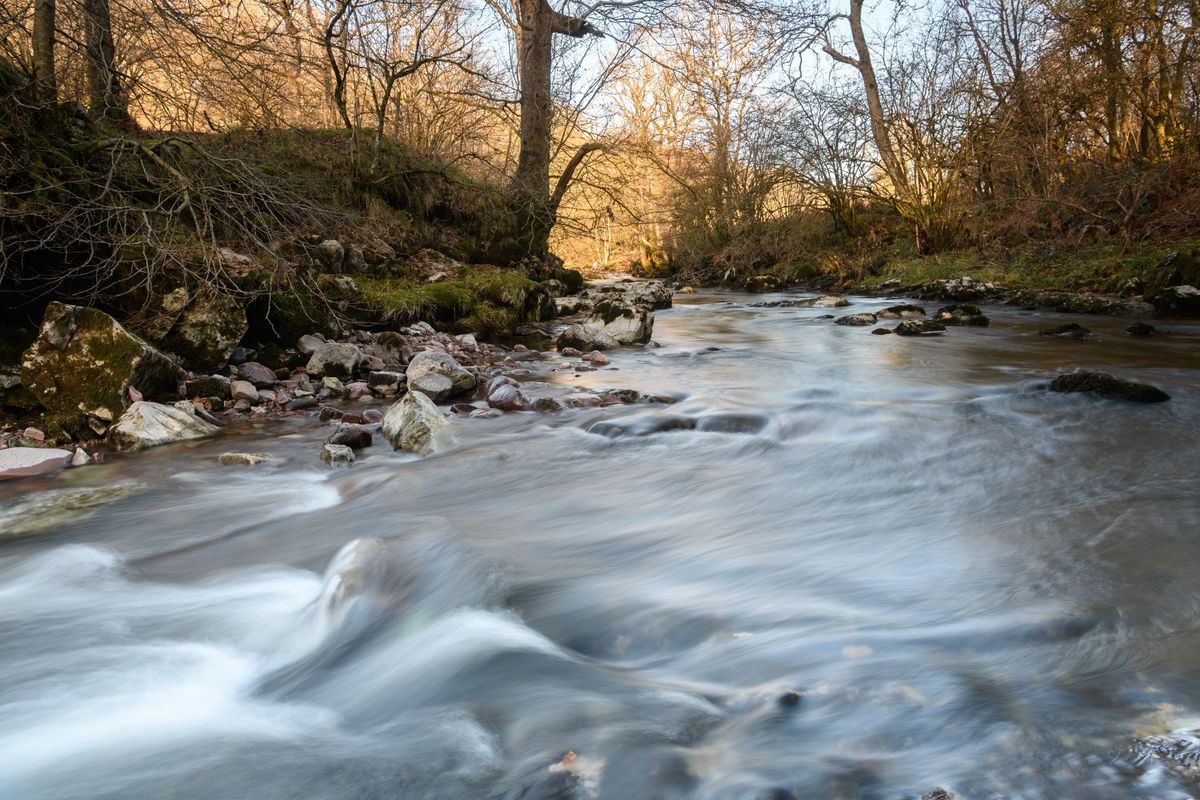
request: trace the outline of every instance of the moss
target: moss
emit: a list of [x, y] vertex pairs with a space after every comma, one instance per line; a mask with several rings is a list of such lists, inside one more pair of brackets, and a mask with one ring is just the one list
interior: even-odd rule
[[477, 332], [487, 335], [509, 333], [522, 323], [548, 316], [553, 299], [543, 285], [518, 272], [497, 270], [486, 271], [469, 269], [458, 276], [439, 283], [423, 284], [404, 279], [362, 278], [359, 283], [368, 306], [389, 323], [409, 323], [420, 321], [452, 326], [456, 330]]
[[603, 319], [606, 326], [621, 317], [628, 317], [632, 318], [634, 315], [634, 311], [622, 303], [611, 300], [603, 300], [595, 304], [594, 309], [594, 313]]

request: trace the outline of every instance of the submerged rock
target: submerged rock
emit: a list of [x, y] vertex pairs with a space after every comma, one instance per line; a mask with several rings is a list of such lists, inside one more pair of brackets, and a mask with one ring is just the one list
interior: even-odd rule
[[941, 335], [946, 329], [942, 321], [934, 320], [904, 320], [894, 329], [894, 333], [901, 336]]
[[873, 325], [878, 321], [876, 315], [872, 313], [861, 313], [839, 317], [834, 320], [835, 324], [845, 326], [862, 326]]
[[939, 308], [931, 318], [945, 325], [954, 326], [967, 326], [988, 327], [991, 321], [977, 306], [966, 304], [957, 304]]
[[54, 531], [65, 525], [79, 521], [89, 516], [100, 508], [114, 502], [140, 488], [136, 483], [123, 483], [98, 487], [74, 488], [31, 493], [6, 504], [0, 508], [0, 539], [14, 538]]
[[430, 451], [432, 437], [449, 424], [432, 400], [420, 391], [411, 391], [389, 408], [382, 422], [381, 433], [387, 439], [394, 449], [401, 449], [424, 455]]
[[1137, 337], [1144, 337], [1157, 335], [1158, 331], [1154, 326], [1144, 322], [1139, 321], [1132, 324], [1124, 330], [1124, 334]]
[[10, 447], [0, 450], [0, 480], [37, 476], [46, 476], [54, 474], [62, 470], [72, 461], [73, 455], [72, 451], [50, 448], [24, 447]]
[[174, 442], [206, 437], [217, 432], [218, 427], [198, 417], [191, 403], [184, 400], [172, 407], [152, 402], [140, 401], [132, 404], [109, 431], [110, 441], [120, 450], [139, 450]]
[[66, 420], [86, 416], [107, 424], [115, 420], [128, 405], [131, 386], [147, 397], [175, 394], [184, 373], [178, 364], [126, 329], [110, 316], [94, 309], [53, 302], [47, 307], [39, 335], [22, 358], [21, 383], [48, 409]]
[[1170, 399], [1170, 395], [1155, 386], [1128, 381], [1106, 373], [1085, 371], [1059, 375], [1050, 382], [1049, 389], [1054, 392], [1067, 393], [1076, 393], [1083, 392], [1096, 394], [1107, 398], [1146, 403], [1164, 402]]
[[915, 317], [922, 317], [926, 315], [925, 309], [912, 304], [900, 304], [885, 308], [877, 312], [877, 316], [882, 319], [899, 319]]
[[1050, 336], [1075, 340], [1085, 340], [1093, 333], [1088, 329], [1078, 324], [1072, 322], [1039, 331], [1039, 335], [1044, 336]]
[[218, 464], [226, 466], [232, 466], [236, 465], [245, 466], [252, 466], [272, 460], [268, 455], [260, 453], [227, 452], [218, 456]]

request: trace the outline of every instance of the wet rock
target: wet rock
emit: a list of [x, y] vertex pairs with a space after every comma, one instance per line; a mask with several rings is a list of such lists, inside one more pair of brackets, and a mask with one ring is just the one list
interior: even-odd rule
[[954, 796], [952, 793], [940, 788], [937, 788], [921, 796], [921, 800], [954, 800]]
[[1076, 323], [1067, 323], [1062, 325], [1039, 331], [1039, 335], [1044, 336], [1050, 336], [1075, 340], [1086, 340], [1091, 334], [1090, 330]]
[[1106, 373], [1084, 371], [1059, 375], [1052, 380], [1049, 387], [1052, 392], [1075, 393], [1081, 392], [1092, 393], [1108, 398], [1145, 403], [1163, 402], [1170, 399], [1170, 395], [1155, 386], [1128, 381]]
[[605, 331], [585, 325], [572, 325], [559, 334], [557, 345], [559, 350], [573, 349], [578, 353], [584, 353], [591, 350], [610, 350], [618, 346], [618, 341]]
[[912, 304], [900, 304], [885, 308], [877, 312], [877, 316], [882, 319], [900, 319], [916, 317], [922, 317], [926, 315], [925, 309]]
[[288, 411], [301, 411], [318, 405], [319, 401], [315, 396], [305, 396], [303, 397], [297, 397], [286, 404], [285, 409]]
[[619, 420], [608, 420], [595, 422], [587, 428], [588, 432], [612, 438], [633, 436], [638, 437], [673, 431], [694, 430], [697, 422], [695, 418], [677, 415], [661, 414], [648, 414]]
[[348, 400], [355, 401], [372, 396], [372, 392], [369, 384], [364, 381], [356, 381], [345, 385], [345, 395]]
[[468, 393], [476, 388], [476, 377], [447, 353], [430, 350], [425, 350], [413, 357], [407, 369], [407, 384], [409, 392], [419, 392], [426, 395], [436, 403], [441, 402], [451, 397]]
[[74, 454], [70, 451], [50, 448], [18, 447], [0, 448], [0, 480], [37, 476], [46, 476], [54, 474], [65, 468], [71, 461]]
[[837, 308], [852, 305], [845, 297], [830, 295], [824, 295], [819, 297], [760, 302], [751, 304], [751, 307], [764, 307], [773, 308], [782, 307], [786, 308], [791, 307], [818, 307]]
[[232, 380], [229, 385], [231, 397], [235, 400], [245, 400], [252, 403], [257, 403], [259, 398], [257, 389], [252, 382], [242, 380]]
[[888, 335], [893, 333], [892, 329], [882, 328], [876, 328], [871, 330], [871, 333], [875, 335]]
[[421, 392], [411, 391], [389, 408], [382, 422], [381, 433], [394, 449], [403, 449], [423, 455], [430, 452], [434, 435], [449, 424], [432, 400]]
[[743, 287], [745, 291], [753, 293], [761, 293], [777, 291], [780, 287], [782, 283], [778, 277], [770, 274], [754, 275], [747, 279]]
[[98, 487], [72, 488], [31, 493], [0, 506], [0, 539], [15, 538], [59, 530], [66, 525], [77, 522], [89, 516], [101, 507], [108, 505], [137, 490], [139, 486], [133, 483], [122, 483]]
[[965, 301], [982, 300], [1004, 290], [992, 283], [975, 280], [969, 276], [963, 276], [959, 278], [937, 280], [917, 288], [916, 295], [922, 298], [937, 299], [961, 302]]
[[308, 375], [318, 378], [328, 376], [344, 379], [348, 379], [353, 377], [362, 356], [360, 349], [355, 344], [324, 342], [311, 355], [305, 369]]
[[341, 398], [345, 393], [345, 387], [341, 380], [335, 377], [328, 376], [321, 379], [321, 394], [326, 397]]
[[[564, 357], [573, 358], [582, 356], [582, 352], [578, 349], [574, 347], [565, 347], [561, 349], [561, 355]], [[592, 351], [596, 353], [600, 351]]]
[[377, 409], [368, 409], [362, 412], [363, 423], [368, 424], [374, 424], [381, 423], [384, 417], [384, 412]]
[[803, 692], [791, 690], [783, 693], [776, 699], [776, 703], [781, 707], [786, 708], [793, 708], [798, 707], [805, 696]]
[[564, 406], [562, 402], [555, 398], [539, 398], [533, 401], [531, 408], [535, 411], [542, 413], [556, 413], [563, 410]]
[[343, 445], [358, 450], [371, 446], [373, 438], [372, 431], [358, 424], [343, 424], [339, 425], [333, 434], [326, 440], [326, 444]]
[[524, 410], [529, 404], [529, 400], [517, 387], [515, 381], [499, 375], [489, 384], [486, 401], [490, 407], [504, 411], [517, 411]]
[[607, 365], [610, 363], [610, 359], [601, 352], [599, 351], [592, 351], [583, 355], [582, 359], [596, 365]]
[[939, 308], [931, 318], [945, 325], [952, 326], [969, 326], [988, 327], [991, 321], [977, 306], [966, 304], [957, 304]]
[[371, 390], [385, 397], [395, 396], [399, 393], [406, 380], [406, 373], [391, 371], [372, 371], [366, 381]]
[[1152, 298], [1153, 304], [1158, 313], [1168, 316], [1200, 316], [1200, 289], [1190, 285], [1178, 285], [1165, 288]]
[[931, 320], [904, 320], [896, 326], [893, 332], [900, 336], [908, 336], [939, 335], [945, 332], [945, 326], [941, 321]]
[[1144, 337], [1158, 335], [1158, 330], [1152, 325], [1144, 322], [1138, 321], [1128, 327], [1124, 330], [1124, 334], [1136, 337]]
[[266, 462], [271, 460], [270, 456], [260, 453], [228, 452], [218, 456], [218, 464], [225, 466], [254, 466], [260, 463]]
[[278, 380], [273, 370], [258, 362], [250, 361], [238, 366], [237, 373], [242, 379], [251, 382], [256, 388], [271, 388]]
[[175, 394], [184, 372], [174, 361], [125, 329], [110, 316], [94, 309], [53, 302], [47, 307], [39, 335], [22, 357], [21, 382], [45, 408], [65, 418], [93, 417], [107, 424], [117, 418], [128, 405], [128, 389], [134, 387], [147, 397]]
[[871, 313], [861, 313], [839, 317], [834, 320], [835, 324], [845, 326], [863, 326], [872, 325], [877, 322], [877, 318], [875, 314]]
[[[654, 319], [653, 314], [648, 308], [614, 299], [605, 299], [595, 304], [592, 316], [582, 323], [583, 327], [595, 334], [605, 334], [620, 344], [626, 345], [643, 344], [649, 341], [652, 335]], [[580, 350], [599, 350], [612, 348], [580, 346]]]
[[77, 448], [72, 455], [70, 462], [71, 466], [76, 467], [85, 466], [93, 462], [93, 458], [82, 448]]
[[171, 406], [142, 401], [133, 403], [109, 430], [109, 440], [120, 450], [139, 450], [168, 443], [205, 437], [218, 432], [218, 427], [198, 417], [192, 404], [185, 400]]
[[164, 348], [180, 356], [189, 367], [200, 369], [218, 369], [226, 364], [230, 356], [248, 330], [249, 325], [245, 310], [237, 300], [227, 296], [214, 294], [197, 297], [186, 307], [166, 338], [162, 342]]
[[736, 434], [756, 434], [765, 429], [769, 421], [767, 417], [761, 414], [729, 412], [709, 414], [702, 417], [697, 421], [696, 429], [703, 432], [714, 432]]
[[348, 465], [354, 463], [355, 459], [354, 451], [348, 446], [336, 444], [324, 444], [320, 452], [320, 459], [331, 466]]

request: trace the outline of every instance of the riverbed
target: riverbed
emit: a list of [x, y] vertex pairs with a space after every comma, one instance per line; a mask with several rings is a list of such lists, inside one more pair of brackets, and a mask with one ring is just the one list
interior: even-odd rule
[[[231, 426], [214, 439], [121, 456], [44, 481], [0, 484], [0, 722], [0, 797], [4, 800], [566, 798], [614, 799], [916, 798], [939, 787], [967, 798], [1186, 798], [1196, 789], [1163, 767], [1126, 758], [1133, 737], [1200, 725], [1200, 461], [1200, 323], [1154, 320], [1166, 334], [1139, 340], [1121, 334], [1130, 320], [985, 307], [993, 325], [910, 339], [833, 325], [825, 308], [762, 308], [751, 304], [791, 296], [699, 292], [656, 314], [655, 347], [614, 351], [610, 367], [577, 374], [551, 353], [513, 362], [527, 395], [569, 397], [580, 388], [632, 388], [679, 402], [455, 419], [430, 458], [392, 452], [379, 436], [350, 469], [329, 470], [317, 456], [329, 428], [310, 417]], [[1055, 373], [1090, 368], [1163, 387], [1173, 400], [1145, 406], [1044, 390]], [[1038, 336], [1038, 330], [1074, 320], [1095, 331], [1087, 342]], [[121, 497], [58, 516], [72, 494], [88, 489]], [[274, 460], [251, 468], [217, 465], [218, 453], [265, 452]], [[852, 297], [854, 313], [901, 301]], [[349, 579], [336, 566], [368, 554]]]

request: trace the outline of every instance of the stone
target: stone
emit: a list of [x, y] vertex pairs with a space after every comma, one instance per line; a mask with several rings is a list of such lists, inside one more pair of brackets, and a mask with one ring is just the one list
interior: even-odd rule
[[862, 326], [873, 325], [878, 321], [876, 315], [872, 313], [861, 313], [839, 317], [834, 320], [835, 324], [845, 326]]
[[1156, 294], [1151, 300], [1156, 310], [1161, 314], [1168, 316], [1200, 316], [1200, 289], [1190, 285], [1176, 285], [1164, 289]]
[[258, 464], [272, 460], [270, 456], [260, 453], [227, 452], [218, 456], [218, 464], [226, 466], [254, 466]]
[[986, 327], [990, 326], [990, 321], [977, 306], [966, 304], [958, 304], [939, 308], [931, 318], [945, 325], [954, 326], [969, 326]]
[[218, 427], [198, 417], [190, 402], [185, 401], [173, 406], [143, 401], [133, 403], [109, 430], [110, 441], [120, 450], [139, 450], [168, 443], [205, 437], [218, 432]]
[[88, 517], [98, 509], [132, 493], [141, 488], [138, 484], [129, 482], [96, 487], [69, 488], [28, 493], [0, 507], [0, 539], [7, 539], [61, 530], [63, 526], [77, 522]]
[[343, 445], [356, 450], [371, 446], [373, 438], [372, 431], [358, 424], [344, 424], [339, 425], [332, 435], [325, 442], [329, 444]]
[[377, 356], [364, 354], [360, 360], [357, 369], [359, 375], [366, 375], [372, 372], [385, 370], [386, 365], [383, 359]]
[[345, 385], [345, 395], [348, 400], [354, 401], [371, 396], [372, 394], [370, 386], [364, 381], [356, 381]]
[[1139, 321], [1132, 324], [1124, 330], [1124, 334], [1136, 337], [1145, 337], [1157, 335], [1158, 331], [1154, 325]]
[[16, 447], [0, 449], [0, 480], [28, 477], [52, 475], [66, 468], [74, 454], [70, 451], [52, 448]]
[[1106, 373], [1083, 371], [1056, 376], [1049, 385], [1050, 391], [1064, 393], [1092, 393], [1107, 398], [1146, 403], [1164, 402], [1170, 399], [1170, 395], [1155, 386], [1128, 381]]
[[406, 374], [401, 372], [389, 371], [372, 371], [368, 377], [367, 384], [373, 391], [385, 397], [397, 395], [405, 382]]
[[1090, 337], [1092, 332], [1088, 329], [1074, 322], [1039, 331], [1039, 335], [1070, 339], [1075, 340], [1084, 340]]
[[474, 335], [470, 334], [463, 334], [455, 337], [459, 344], [466, 349], [474, 350], [478, 348], [478, 343]]
[[328, 270], [336, 272], [341, 269], [345, 255], [345, 249], [340, 241], [333, 239], [326, 239], [316, 246], [315, 253], [315, 259], [320, 266]]
[[[596, 333], [603, 333], [623, 345], [643, 344], [649, 341], [652, 335], [654, 318], [651, 308], [623, 299], [606, 298], [593, 306], [593, 315], [582, 323], [584, 327]], [[607, 349], [600, 347], [578, 347], [582, 350]]]
[[348, 446], [336, 444], [324, 444], [320, 452], [321, 460], [332, 466], [349, 465], [355, 462], [355, 455], [353, 450]]
[[240, 380], [232, 380], [229, 385], [231, 397], [235, 400], [245, 400], [253, 403], [257, 403], [259, 399], [258, 391], [254, 384], [248, 381]]
[[257, 355], [257, 351], [243, 346], [237, 346], [231, 353], [228, 359], [228, 364], [233, 365], [239, 365], [255, 359]]
[[619, 343], [607, 332], [580, 324], [568, 326], [559, 336], [556, 345], [561, 352], [571, 348], [578, 352], [614, 349]]
[[610, 362], [609, 358], [599, 351], [592, 351], [583, 355], [582, 359], [597, 365], [608, 365]]
[[894, 329], [894, 333], [901, 336], [938, 335], [946, 331], [944, 324], [941, 321], [935, 320], [904, 320]]
[[39, 335], [22, 357], [21, 383], [50, 411], [64, 417], [91, 416], [108, 423], [116, 419], [129, 404], [128, 389], [133, 385], [145, 396], [175, 395], [184, 373], [177, 363], [125, 329], [110, 316], [94, 309], [53, 302], [47, 307]]
[[428, 395], [435, 403], [470, 392], [476, 388], [476, 377], [447, 353], [430, 350], [425, 350], [415, 355], [407, 368], [407, 383], [410, 393], [416, 391]]
[[305, 368], [308, 375], [315, 377], [331, 376], [341, 379], [348, 379], [353, 377], [362, 356], [361, 352], [357, 345], [346, 343], [331, 343], [327, 342], [321, 344], [312, 354]]
[[871, 333], [875, 335], [888, 335], [894, 332], [890, 329], [884, 328], [879, 328], [871, 329]]
[[524, 410], [529, 404], [529, 400], [514, 384], [515, 382], [501, 376], [493, 380], [489, 387], [486, 400], [490, 407], [504, 411], [517, 411]]
[[83, 448], [77, 448], [71, 458], [70, 463], [72, 467], [80, 467], [92, 463], [93, 459]]
[[277, 377], [274, 371], [261, 363], [250, 361], [238, 366], [237, 373], [241, 378], [252, 383], [258, 388], [269, 388], [277, 384]]
[[44, 442], [46, 438], [45, 432], [35, 427], [27, 427], [22, 433], [22, 438], [23, 438], [37, 442]]
[[[582, 356], [582, 352], [576, 348], [572, 347], [566, 347], [561, 350], [560, 354], [564, 357], [569, 358], [573, 358]], [[600, 351], [592, 351], [596, 353]]]
[[303, 397], [298, 397], [292, 400], [285, 405], [286, 411], [301, 411], [318, 405], [319, 401], [315, 396], [305, 396]]
[[382, 422], [381, 433], [394, 449], [401, 449], [424, 455], [432, 450], [432, 438], [449, 424], [432, 400], [422, 392], [411, 391], [390, 407]]
[[885, 308], [876, 313], [878, 317], [884, 319], [899, 319], [917, 317], [922, 317], [926, 315], [925, 309], [912, 304], [900, 304]]
[[318, 334], [305, 335], [300, 337], [297, 343], [297, 348], [299, 352], [310, 357], [325, 341], [324, 337]]
[[335, 397], [339, 397], [345, 394], [345, 387], [341, 380], [335, 377], [328, 376], [321, 379], [321, 384], [322, 394]]
[[162, 343], [165, 349], [179, 356], [190, 368], [206, 370], [219, 369], [227, 363], [233, 352], [247, 332], [249, 325], [245, 310], [236, 299], [219, 294], [197, 296], [185, 309]]

